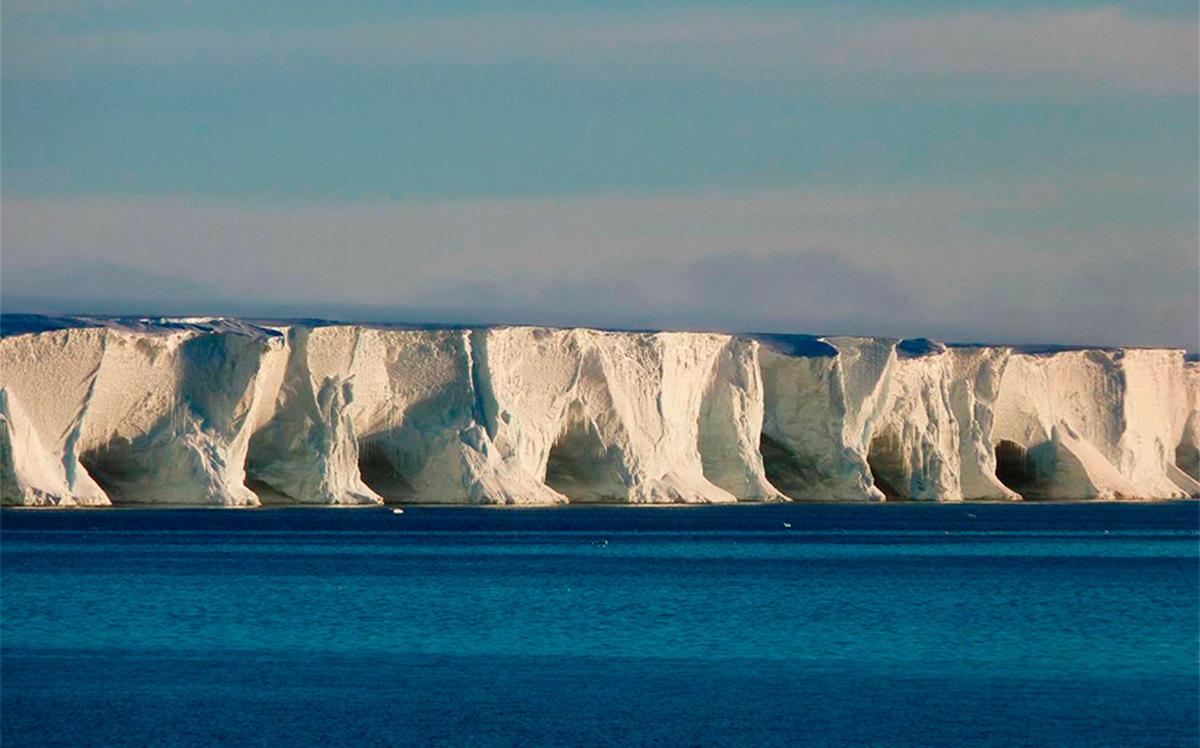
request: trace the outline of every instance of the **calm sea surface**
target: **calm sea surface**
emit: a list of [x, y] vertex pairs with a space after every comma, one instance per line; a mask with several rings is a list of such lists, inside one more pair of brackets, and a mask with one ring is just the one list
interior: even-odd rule
[[601, 507], [528, 510], [409, 508], [402, 516], [383, 510], [202, 510], [6, 511], [0, 514], [0, 724], [4, 746], [752, 745], [955, 746], [1197, 746], [1199, 714], [1198, 504], [1149, 505], [796, 505], [661, 509]]

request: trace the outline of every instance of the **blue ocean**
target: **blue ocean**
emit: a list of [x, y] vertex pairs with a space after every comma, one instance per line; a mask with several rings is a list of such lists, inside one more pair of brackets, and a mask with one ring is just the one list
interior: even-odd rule
[[0, 723], [4, 748], [23, 746], [724, 746], [1197, 746], [1200, 699], [1200, 505], [1170, 504], [787, 505], [677, 508], [582, 507], [518, 510], [467, 508], [198, 510], [11, 511], [0, 514]]

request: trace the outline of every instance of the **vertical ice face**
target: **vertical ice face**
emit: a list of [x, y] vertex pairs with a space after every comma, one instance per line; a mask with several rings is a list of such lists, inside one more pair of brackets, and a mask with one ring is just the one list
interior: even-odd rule
[[1114, 357], [1123, 371], [1124, 390], [1122, 403], [1124, 429], [1119, 438], [1115, 465], [1121, 474], [1128, 477], [1137, 488], [1137, 496], [1142, 498], [1182, 496], [1173, 490], [1182, 488], [1170, 476], [1168, 468], [1175, 464], [1179, 439], [1176, 427], [1180, 405], [1187, 400], [1183, 351], [1160, 351], [1141, 349], [1129, 349], [1115, 353]]
[[55, 456], [40, 463], [61, 465], [62, 475], [42, 469], [13, 481], [19, 496], [6, 498], [10, 503], [122, 504], [205, 504], [246, 506], [258, 504], [257, 497], [244, 486], [245, 451], [253, 425], [249, 416], [255, 406], [260, 359], [277, 341], [266, 335], [170, 329], [151, 332], [100, 327], [4, 338], [3, 347], [6, 420], [28, 416], [30, 423], [10, 429], [21, 440], [13, 455], [42, 447]]
[[931, 342], [846, 337], [766, 336], [750, 339], [710, 333], [630, 333], [534, 328], [419, 330], [349, 325], [256, 327], [230, 319], [103, 322], [0, 338], [0, 500], [9, 505], [195, 504], [253, 506], [262, 502], [356, 505], [403, 501], [498, 504], [583, 502], [686, 503], [804, 499], [835, 501], [1014, 499], [1143, 499], [1200, 495], [1200, 364], [1184, 362], [1179, 350], [1098, 350], [1031, 353], [1000, 347], [947, 347]]
[[[362, 481], [359, 470], [359, 446], [348, 410], [354, 399], [353, 385], [345, 373], [331, 370], [329, 359], [346, 361], [355, 340], [336, 333], [350, 328], [336, 328], [331, 336], [324, 327], [318, 330], [316, 351], [309, 347], [313, 331], [304, 327], [285, 328], [286, 344], [280, 354], [269, 359], [265, 397], [271, 404], [256, 415], [258, 426], [248, 445], [246, 469], [249, 483], [265, 503], [311, 503], [337, 505], [380, 504], [383, 500]], [[339, 338], [347, 354], [338, 357], [331, 339]]]
[[249, 419], [259, 393], [256, 383], [262, 357], [279, 342], [271, 336], [175, 331], [159, 335], [109, 329], [103, 356], [84, 418], [80, 460], [115, 503], [164, 503], [254, 506], [259, 500], [245, 485], [245, 454], [253, 423]]
[[959, 479], [961, 467], [959, 425], [955, 417], [952, 399], [953, 377], [951, 369], [952, 355], [943, 348], [933, 353], [912, 355], [901, 352], [894, 367], [888, 402], [871, 438], [868, 454], [868, 462], [877, 486], [891, 499], [954, 501], [963, 499]]
[[953, 416], [957, 424], [959, 436], [959, 481], [962, 497], [967, 500], [1014, 500], [1022, 497], [998, 479], [994, 434], [995, 404], [1000, 392], [1000, 384], [1012, 350], [1005, 347], [949, 348], [950, 363], [950, 398]]
[[1194, 498], [1200, 498], [1200, 361], [1187, 361], [1184, 366], [1182, 380], [1184, 408], [1175, 413], [1175, 465], [1168, 469], [1170, 477], [1183, 492]]
[[252, 439], [248, 473], [274, 501], [331, 504], [366, 504], [417, 500], [436, 503], [554, 503], [560, 498], [531, 478], [514, 473], [499, 462], [479, 418], [470, 332], [383, 329], [354, 326], [330, 326], [311, 329], [297, 326], [288, 330], [288, 359], [273, 415]]
[[991, 440], [993, 410], [998, 381], [1009, 353], [1005, 348], [949, 348], [934, 343], [919, 352], [907, 352], [903, 343], [894, 370], [888, 402], [872, 437], [868, 459], [876, 483], [892, 499], [931, 501], [955, 501], [967, 499], [1007, 500], [1020, 498], [995, 478], [995, 458]]
[[875, 428], [869, 445], [868, 462], [877, 486], [891, 499], [954, 501], [963, 499], [959, 478], [961, 466], [959, 425], [956, 419], [952, 399], [953, 380], [952, 355], [942, 347], [931, 353], [909, 354], [901, 350], [893, 370], [888, 402]]
[[759, 361], [760, 345], [754, 340], [732, 338], [724, 345], [717, 358], [702, 401], [699, 425], [699, 447], [704, 477], [741, 500], [776, 501], [787, 499], [766, 477], [760, 446], [765, 407], [763, 382]]
[[[642, 503], [684, 502], [689, 503], [728, 502], [737, 498], [774, 499], [779, 495], [761, 474], [760, 462], [752, 452], [761, 411], [761, 382], [751, 367], [757, 346], [722, 335], [675, 333], [644, 334], [526, 328], [487, 330], [479, 348], [483, 400], [493, 412], [486, 424], [502, 460], [524, 474], [536, 477], [567, 500]], [[713, 423], [726, 414], [731, 420]]]
[[[471, 331], [402, 331], [361, 329], [353, 361], [356, 401], [353, 418], [363, 451], [362, 464], [384, 478], [380, 491], [390, 500], [418, 500], [426, 502], [507, 504], [556, 503], [560, 499], [531, 477], [500, 462], [483, 425], [487, 419], [477, 390], [479, 375]], [[394, 483], [387, 484], [389, 469]]]
[[110, 499], [79, 462], [83, 423], [103, 356], [107, 332], [104, 328], [82, 328], [0, 338], [0, 385], [3, 395], [0, 406], [4, 426], [0, 431], [0, 467], [4, 472], [0, 487], [3, 503], [13, 505], [108, 505]]
[[1175, 498], [1185, 494], [1167, 474], [1175, 459], [1175, 415], [1184, 399], [1182, 351], [1094, 350], [1038, 354], [1014, 353], [1005, 371], [996, 405], [994, 436], [997, 443], [998, 477], [1026, 498], [1093, 499]]
[[431, 502], [469, 502], [462, 464], [463, 433], [475, 425], [474, 400], [470, 377], [470, 361], [466, 333], [389, 330], [354, 327], [322, 328], [311, 333], [310, 357], [314, 380], [342, 380], [354, 393], [346, 411], [358, 442], [359, 462], [365, 482], [388, 501], [410, 500], [418, 495]]
[[896, 341], [884, 339], [837, 337], [808, 341], [802, 350], [787, 347], [786, 341], [765, 347], [761, 355], [765, 408], [761, 449], [769, 480], [792, 499], [848, 501], [882, 501], [885, 493], [877, 487], [867, 460], [875, 425], [887, 404], [892, 373], [896, 363]]

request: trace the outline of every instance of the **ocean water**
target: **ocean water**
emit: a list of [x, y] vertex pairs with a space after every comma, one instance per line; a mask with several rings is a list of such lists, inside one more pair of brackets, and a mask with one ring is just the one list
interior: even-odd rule
[[0, 729], [4, 748], [23, 746], [761, 745], [860, 746], [1197, 746], [1200, 631], [1197, 503], [1068, 505], [785, 505], [659, 509], [605, 507], [520, 510], [415, 507], [398, 516], [385, 509], [5, 511], [0, 516]]

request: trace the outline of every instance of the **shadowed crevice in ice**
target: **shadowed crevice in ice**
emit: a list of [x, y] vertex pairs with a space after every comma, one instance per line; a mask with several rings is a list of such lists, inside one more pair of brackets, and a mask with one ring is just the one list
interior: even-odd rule
[[602, 442], [595, 427], [591, 422], [572, 416], [566, 428], [550, 450], [544, 483], [573, 502], [605, 502], [622, 501], [626, 498], [628, 491], [620, 471], [614, 463], [614, 457]]
[[794, 499], [804, 497], [808, 497], [813, 487], [819, 485], [824, 478], [815, 461], [796, 454], [778, 441], [765, 433], [761, 435], [760, 449], [763, 460], [764, 471], [769, 482], [787, 496]]
[[1025, 447], [1009, 440], [1000, 440], [995, 447], [996, 465], [996, 476], [1005, 486], [1022, 495], [1031, 490], [1037, 480], [1037, 474]]
[[90, 450], [80, 455], [80, 463], [92, 478], [108, 496], [113, 505], [146, 504], [146, 487], [148, 476], [148, 469], [139, 457], [140, 449], [128, 440], [122, 438], [113, 441], [102, 447]]
[[996, 477], [1007, 487], [1019, 494], [1026, 500], [1042, 500], [1058, 498], [1078, 498], [1057, 495], [1063, 489], [1056, 485], [1060, 463], [1057, 446], [1051, 440], [1027, 447], [1010, 440], [1001, 439], [996, 446]]
[[397, 467], [398, 457], [389, 453], [384, 444], [377, 440], [369, 440], [360, 445], [358, 463], [359, 471], [363, 482], [388, 503], [398, 503], [416, 501], [420, 498], [410, 479]]
[[246, 488], [253, 492], [262, 506], [287, 506], [301, 504], [298, 500], [263, 481], [250, 478], [245, 481]]
[[1186, 474], [1195, 480], [1200, 481], [1200, 448], [1193, 444], [1187, 443], [1181, 443], [1176, 448], [1175, 453], [1176, 465]]
[[887, 501], [897, 501], [910, 500], [912, 496], [908, 485], [904, 463], [904, 456], [900, 445], [891, 433], [877, 436], [870, 443], [867, 457], [867, 461], [873, 480], [874, 486], [882, 491]]

